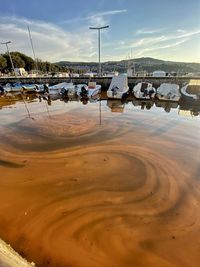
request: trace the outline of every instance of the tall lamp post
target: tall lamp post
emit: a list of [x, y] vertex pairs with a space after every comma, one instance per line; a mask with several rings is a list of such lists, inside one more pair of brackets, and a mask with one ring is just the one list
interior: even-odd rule
[[89, 27], [89, 29], [96, 30], [98, 30], [98, 47], [99, 61], [99, 77], [101, 74], [101, 63], [100, 56], [101, 52], [100, 47], [100, 40], [101, 42], [100, 36], [100, 32], [102, 29], [109, 28], [109, 25], [105, 25], [107, 26], [97, 27]]
[[6, 45], [7, 50], [10, 60], [13, 71], [15, 76], [16, 76], [16, 75], [15, 71], [14, 66], [11, 55], [9, 51], [8, 44], [12, 43], [10, 42], [12, 41], [6, 41], [8, 42], [4, 42], [0, 44]]

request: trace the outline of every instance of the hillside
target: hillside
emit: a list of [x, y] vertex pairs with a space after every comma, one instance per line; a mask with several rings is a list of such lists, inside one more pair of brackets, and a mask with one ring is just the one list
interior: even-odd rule
[[[168, 72], [189, 73], [199, 73], [200, 71], [200, 63], [192, 63], [180, 62], [166, 61], [152, 58], [148, 57], [143, 57], [141, 58], [132, 59], [128, 60], [114, 61], [103, 62], [102, 67], [103, 71], [113, 71], [113, 70], [121, 72], [125, 72], [128, 66], [130, 66], [135, 67], [135, 71], [143, 71], [152, 72], [155, 70], [162, 70]], [[92, 62], [77, 62], [63, 61], [59, 61], [61, 62], [56, 62], [56, 65], [69, 67], [75, 69], [81, 69], [84, 71], [93, 71], [93, 72], [97, 71], [98, 67], [98, 63]]]

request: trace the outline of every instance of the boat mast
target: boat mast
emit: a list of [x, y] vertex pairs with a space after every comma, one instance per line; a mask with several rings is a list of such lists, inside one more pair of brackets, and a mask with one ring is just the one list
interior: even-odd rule
[[31, 34], [29, 26], [27, 26], [28, 30], [29, 36], [30, 41], [33, 54], [33, 56], [35, 64], [36, 71], [38, 72], [38, 67], [37, 60], [35, 54], [33, 43]]

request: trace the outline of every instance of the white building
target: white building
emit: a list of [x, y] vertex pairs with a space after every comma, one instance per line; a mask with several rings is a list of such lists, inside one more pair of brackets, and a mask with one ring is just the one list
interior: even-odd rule
[[166, 77], [166, 72], [161, 70], [157, 70], [153, 72], [153, 77]]
[[109, 77], [118, 76], [119, 74], [119, 72], [115, 71], [113, 72], [109, 72], [104, 74], [105, 77]]

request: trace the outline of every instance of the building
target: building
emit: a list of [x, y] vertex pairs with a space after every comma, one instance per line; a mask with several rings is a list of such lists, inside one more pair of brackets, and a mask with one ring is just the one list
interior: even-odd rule
[[153, 72], [153, 77], [166, 77], [166, 72], [161, 70], [157, 70]]

